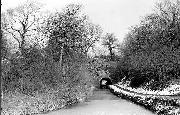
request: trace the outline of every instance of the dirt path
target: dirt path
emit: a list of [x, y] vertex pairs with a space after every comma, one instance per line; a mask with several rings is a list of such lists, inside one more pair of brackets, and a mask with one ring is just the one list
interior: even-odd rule
[[57, 111], [51, 112], [45, 115], [154, 115], [154, 114], [147, 110], [139, 106], [125, 100], [123, 100], [115, 96], [108, 90], [95, 90], [93, 96], [91, 96], [89, 101], [87, 102], [82, 103], [68, 109], [61, 109]]

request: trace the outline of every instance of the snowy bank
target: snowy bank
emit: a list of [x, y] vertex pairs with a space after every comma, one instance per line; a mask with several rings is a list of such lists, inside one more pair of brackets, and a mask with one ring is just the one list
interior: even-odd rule
[[180, 84], [173, 84], [161, 91], [157, 90], [157, 91], [148, 90], [141, 88], [135, 88], [129, 87], [125, 84], [119, 83], [117, 84], [120, 88], [121, 87], [125, 89], [129, 89], [128, 90], [140, 93], [149, 94], [164, 95], [175, 95], [180, 94]]
[[118, 85], [109, 85], [109, 88], [111, 92], [117, 96], [122, 98], [123, 99], [129, 100], [146, 108], [147, 109], [151, 110], [153, 112], [158, 114], [159, 115], [179, 115], [180, 113], [180, 98], [176, 98], [168, 96], [166, 97], [171, 97], [169, 98], [162, 98], [166, 96], [156, 96], [152, 94], [143, 94], [132, 91], [118, 87]]

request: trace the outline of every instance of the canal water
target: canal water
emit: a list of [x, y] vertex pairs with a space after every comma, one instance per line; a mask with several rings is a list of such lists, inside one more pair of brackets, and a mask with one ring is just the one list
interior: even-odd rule
[[134, 104], [130, 102], [119, 98], [111, 93], [110, 92], [109, 90], [104, 89], [102, 90], [99, 89], [95, 90], [93, 95], [90, 98], [88, 102], [81, 103], [77, 105], [67, 109], [61, 109], [57, 111], [51, 112], [45, 115], [154, 115], [153, 113], [138, 105]]

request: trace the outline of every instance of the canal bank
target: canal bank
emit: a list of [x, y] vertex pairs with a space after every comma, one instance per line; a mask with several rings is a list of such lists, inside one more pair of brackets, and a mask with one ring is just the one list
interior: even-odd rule
[[156, 114], [161, 115], [179, 115], [180, 113], [180, 106], [179, 101], [180, 97], [178, 96], [160, 95], [148, 94], [144, 94], [128, 90], [128, 89], [121, 88], [121, 87], [115, 84], [116, 85], [109, 85], [109, 88], [111, 92], [112, 93], [118, 97], [122, 98], [120, 99], [125, 99], [143, 107], [151, 111]]

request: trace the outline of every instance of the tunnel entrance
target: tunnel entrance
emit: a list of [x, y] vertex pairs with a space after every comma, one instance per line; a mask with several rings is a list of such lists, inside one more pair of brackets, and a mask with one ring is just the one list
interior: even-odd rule
[[108, 87], [108, 85], [112, 85], [112, 80], [109, 78], [102, 78], [100, 81], [100, 88], [103, 89], [109, 88]]

